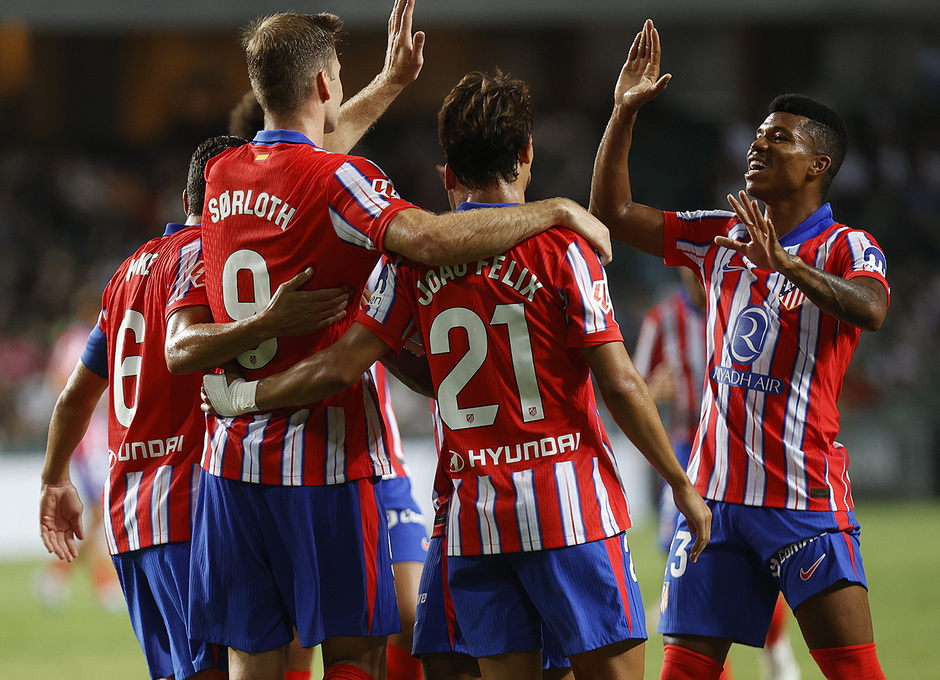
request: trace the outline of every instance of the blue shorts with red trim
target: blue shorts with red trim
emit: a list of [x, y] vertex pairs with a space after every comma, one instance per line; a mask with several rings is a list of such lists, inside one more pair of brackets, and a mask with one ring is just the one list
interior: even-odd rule
[[380, 483], [385, 509], [393, 563], [406, 562], [416, 562], [423, 563], [428, 550], [429, 542], [425, 519], [418, 504], [413, 498], [411, 480], [407, 476], [388, 479], [382, 479]]
[[712, 511], [711, 541], [694, 565], [689, 561], [687, 552], [694, 541], [684, 517], [680, 519], [667, 562], [662, 594], [659, 632], [668, 635], [699, 635], [725, 638], [756, 647], [763, 647], [778, 594], [782, 591], [789, 605], [794, 609], [810, 597], [841, 581], [867, 586], [859, 542], [860, 527], [853, 512], [807, 511], [741, 505], [709, 500]]
[[182, 542], [155, 546], [111, 556], [127, 601], [131, 624], [143, 650], [152, 678], [174, 677], [183, 680], [200, 672], [213, 668], [227, 670], [227, 649], [213, 644], [191, 641], [187, 632], [189, 601], [190, 542]]
[[645, 616], [625, 533], [606, 539], [558, 549], [479, 556], [448, 556], [449, 585], [455, 613], [471, 654], [478, 658], [513, 652], [531, 651], [542, 647], [542, 625], [559, 642], [562, 653], [568, 657], [629, 639], [646, 639]]
[[[438, 536], [430, 539], [430, 545], [421, 576], [413, 642], [413, 655], [456, 652], [464, 654], [470, 654], [455, 616], [446, 577], [447, 567], [446, 538]], [[562, 653], [558, 642], [544, 628], [542, 632], [543, 668], [570, 668], [570, 662]]]
[[195, 512], [192, 551], [190, 632], [195, 639], [204, 639], [249, 652], [266, 652], [290, 643], [295, 626], [303, 647], [315, 646], [325, 639], [340, 636], [383, 636], [400, 631], [385, 516], [379, 486], [370, 480], [358, 480], [339, 485], [287, 487], [245, 483], [202, 474]]

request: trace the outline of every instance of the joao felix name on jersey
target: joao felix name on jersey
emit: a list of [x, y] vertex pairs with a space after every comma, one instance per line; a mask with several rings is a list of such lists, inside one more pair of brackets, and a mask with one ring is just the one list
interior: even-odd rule
[[621, 340], [608, 295], [605, 274], [593, 250], [577, 236], [564, 230], [551, 230], [497, 256], [458, 267], [428, 267], [408, 262], [388, 264], [367, 313], [360, 313], [359, 321], [396, 349], [418, 329], [430, 364], [441, 424], [439, 478], [449, 477], [448, 553], [469, 555], [546, 549], [592, 541], [618, 533], [629, 526], [627, 506], [611, 450], [596, 407], [589, 369], [580, 348]]

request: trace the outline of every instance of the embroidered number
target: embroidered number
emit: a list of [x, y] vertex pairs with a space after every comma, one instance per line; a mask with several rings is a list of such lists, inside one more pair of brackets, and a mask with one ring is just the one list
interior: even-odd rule
[[[461, 409], [458, 403], [458, 396], [485, 363], [489, 349], [489, 332], [486, 324], [476, 312], [467, 308], [455, 307], [443, 311], [434, 318], [428, 336], [429, 350], [432, 355], [445, 354], [451, 352], [450, 331], [461, 327], [467, 334], [468, 350], [440, 384], [437, 396], [441, 417], [450, 429], [455, 430], [489, 426], [494, 423], [499, 409], [498, 403]], [[544, 411], [534, 364], [531, 342], [523, 303], [497, 305], [488, 326], [505, 325], [508, 331], [509, 347], [523, 423], [545, 419]]]

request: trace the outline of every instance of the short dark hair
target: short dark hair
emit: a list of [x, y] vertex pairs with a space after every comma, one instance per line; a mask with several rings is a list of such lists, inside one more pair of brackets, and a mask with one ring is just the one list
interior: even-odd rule
[[205, 169], [209, 160], [229, 148], [241, 146], [248, 143], [244, 138], [228, 135], [223, 135], [210, 138], [200, 144], [195, 151], [190, 162], [186, 190], [189, 216], [201, 217], [203, 210], [206, 184]]
[[832, 161], [827, 174], [823, 177], [822, 192], [824, 196], [846, 157], [848, 141], [847, 128], [845, 122], [834, 110], [815, 100], [799, 94], [784, 94], [776, 97], [769, 105], [769, 113], [781, 112], [801, 116], [808, 119], [807, 129], [813, 141], [815, 154], [828, 156]]
[[337, 16], [327, 13], [315, 14], [281, 13], [257, 19], [246, 28], [241, 39], [246, 53], [249, 78], [255, 96], [265, 111], [277, 114], [288, 114], [296, 111], [311, 94], [317, 72], [325, 69], [333, 77], [331, 70], [332, 60], [336, 53], [336, 47], [343, 24]]
[[230, 111], [228, 130], [229, 134], [249, 140], [253, 139], [257, 132], [264, 129], [264, 113], [253, 92], [249, 90]]
[[519, 153], [526, 147], [532, 134], [532, 114], [528, 88], [524, 82], [497, 71], [493, 77], [476, 71], [466, 75], [447, 96], [438, 115], [438, 135], [448, 164], [461, 184], [470, 189], [487, 189], [502, 180], [510, 182], [518, 178]]

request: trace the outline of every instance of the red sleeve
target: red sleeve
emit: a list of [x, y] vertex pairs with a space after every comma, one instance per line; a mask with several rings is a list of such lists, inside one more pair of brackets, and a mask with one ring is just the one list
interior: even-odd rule
[[594, 250], [582, 239], [578, 238], [570, 243], [562, 256], [558, 272], [557, 286], [564, 294], [567, 302], [565, 311], [568, 319], [568, 329], [567, 346], [572, 347], [582, 347], [593, 346], [615, 341], [622, 341], [622, 335], [615, 319], [606, 274]]
[[387, 254], [384, 243], [385, 235], [388, 225], [397, 213], [407, 209], [420, 209], [397, 194], [391, 181], [379, 167], [366, 159], [349, 156], [335, 172], [329, 186], [329, 204], [331, 212], [335, 212], [334, 227], [340, 221], [341, 226], [337, 230], [340, 239], [348, 243]]

